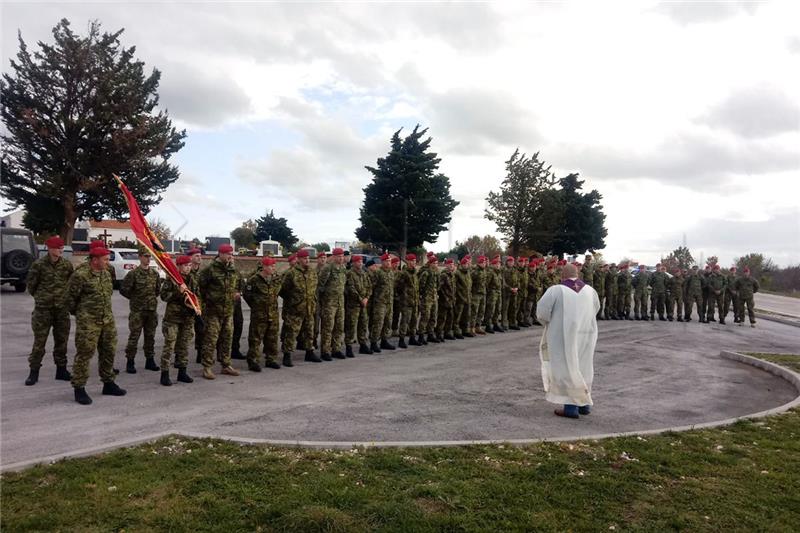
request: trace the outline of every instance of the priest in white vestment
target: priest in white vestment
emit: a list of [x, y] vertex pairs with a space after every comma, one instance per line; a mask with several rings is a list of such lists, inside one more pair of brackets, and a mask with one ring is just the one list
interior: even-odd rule
[[579, 279], [576, 266], [569, 264], [562, 266], [561, 284], [549, 287], [537, 304], [537, 318], [545, 326], [540, 345], [540, 353], [543, 383], [547, 401], [564, 406], [555, 410], [555, 415], [578, 419], [580, 414], [589, 415], [592, 403], [591, 392], [593, 377], [593, 357], [598, 334], [596, 318], [600, 305], [598, 296], [594, 289]]

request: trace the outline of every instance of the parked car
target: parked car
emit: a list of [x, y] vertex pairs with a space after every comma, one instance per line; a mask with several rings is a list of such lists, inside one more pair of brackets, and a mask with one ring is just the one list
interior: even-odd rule
[[31, 231], [19, 228], [11, 228], [1, 227], [0, 247], [1, 261], [0, 283], [7, 283], [12, 284], [17, 292], [22, 292], [26, 290], [26, 280], [28, 272], [37, 255], [36, 245]]
[[[140, 263], [138, 255], [138, 250], [134, 248], [111, 248], [109, 256], [109, 264], [114, 268], [116, 280], [114, 286], [118, 289], [121, 282], [128, 273], [130, 271], [138, 267]], [[166, 277], [166, 273], [153, 261], [151, 260], [150, 268], [156, 270], [162, 279]]]

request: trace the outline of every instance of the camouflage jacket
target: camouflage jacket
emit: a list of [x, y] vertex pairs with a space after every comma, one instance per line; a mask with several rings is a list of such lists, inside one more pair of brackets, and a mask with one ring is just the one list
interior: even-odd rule
[[455, 304], [455, 297], [456, 285], [455, 272], [444, 271], [439, 274], [438, 285], [438, 297], [439, 305], [445, 308], [452, 308]]
[[674, 276], [669, 279], [668, 285], [668, 289], [671, 295], [676, 298], [683, 298], [684, 292], [685, 279], [681, 276]]
[[346, 281], [346, 270], [344, 266], [335, 264], [332, 262], [327, 264], [318, 272], [317, 287], [317, 291], [321, 300], [330, 301], [336, 301], [344, 296], [345, 285]]
[[512, 288], [518, 288], [518, 274], [515, 267], [504, 267], [503, 272], [504, 290], [506, 294], [512, 294]]
[[246, 281], [243, 289], [242, 296], [251, 310], [251, 316], [270, 316], [277, 317], [278, 307], [278, 302], [277, 298], [282, 286], [282, 277], [278, 273], [264, 277], [260, 271], [250, 276]]
[[517, 267], [517, 275], [518, 285], [519, 289], [518, 294], [522, 299], [527, 298], [528, 282], [529, 282], [528, 271], [526, 267]]
[[604, 294], [605, 290], [605, 279], [606, 277], [602, 270], [596, 269], [593, 273], [593, 287], [600, 295]]
[[317, 279], [315, 270], [311, 267], [303, 268], [299, 263], [292, 268], [285, 272], [282, 279], [282, 285], [278, 294], [283, 298], [284, 312], [299, 316], [313, 316], [316, 302]]
[[695, 274], [688, 274], [685, 279], [684, 286], [686, 295], [697, 296], [702, 294], [705, 283], [705, 281], [700, 273]]
[[130, 304], [130, 310], [135, 312], [142, 311], [156, 311], [158, 303], [158, 297], [161, 289], [162, 281], [157, 271], [152, 268], [148, 268], [136, 267], [127, 274], [121, 283], [119, 291], [121, 295], [128, 299]]
[[649, 284], [652, 289], [653, 294], [666, 294], [667, 288], [669, 278], [665, 272], [654, 272], [650, 278]]
[[455, 273], [455, 293], [456, 301], [461, 302], [468, 302], [471, 300], [472, 288], [472, 280], [469, 267], [459, 266]]
[[[163, 319], [164, 322], [181, 323], [186, 319], [195, 316], [194, 310], [186, 305], [184, 295], [180, 293], [178, 286], [170, 279], [163, 281], [160, 292], [160, 298], [167, 303]], [[198, 285], [197, 276], [194, 276], [190, 273], [184, 277], [184, 282], [189, 290], [197, 294], [198, 290]]]
[[488, 273], [486, 268], [476, 267], [472, 269], [471, 276], [471, 291], [473, 296], [485, 296], [486, 292]]
[[391, 304], [394, 294], [394, 282], [392, 272], [379, 267], [379, 269], [374, 271], [371, 278], [372, 286], [372, 301], [375, 303], [381, 303], [385, 305]]
[[369, 299], [371, 290], [368, 272], [363, 269], [357, 272], [353, 267], [347, 272], [345, 286], [345, 302], [347, 307], [351, 308], [356, 307], [360, 307], [363, 299]]
[[427, 264], [420, 270], [419, 279], [419, 292], [421, 300], [429, 301], [433, 301], [437, 300], [438, 296], [439, 278], [441, 274], [437, 266], [431, 264]]
[[618, 292], [625, 294], [630, 294], [632, 286], [632, 277], [629, 271], [625, 270], [619, 274], [617, 279], [618, 287]]
[[707, 281], [710, 295], [716, 295], [721, 293], [724, 291], [726, 283], [726, 277], [719, 273], [713, 273], [707, 277]]
[[528, 275], [528, 279], [527, 292], [529, 296], [532, 296], [538, 294], [540, 287], [540, 280], [539, 273], [538, 269], [530, 270], [529, 268]]
[[239, 275], [233, 264], [226, 264], [215, 258], [208, 266], [199, 272], [198, 285], [202, 300], [204, 313], [209, 312], [222, 315], [227, 315], [233, 312], [235, 295], [240, 289]]
[[55, 262], [51, 261], [48, 255], [35, 261], [29, 270], [26, 281], [28, 291], [34, 298], [35, 306], [41, 308], [62, 307], [64, 303], [68, 282], [74, 271], [72, 264], [66, 259], [61, 257]]
[[419, 299], [419, 277], [417, 269], [405, 268], [396, 273], [395, 287], [394, 290], [395, 295], [399, 300], [400, 304], [404, 306], [413, 306]]
[[617, 290], [618, 283], [617, 281], [618, 273], [610, 271], [606, 273], [605, 282], [605, 292], [608, 296], [617, 295]]
[[587, 262], [582, 265], [581, 269], [581, 273], [582, 279], [587, 285], [593, 286], [594, 282], [594, 268], [592, 262]]
[[738, 298], [749, 298], [753, 296], [753, 294], [758, 292], [759, 288], [758, 281], [752, 277], [748, 278], [743, 276], [736, 278], [734, 285], [735, 289], [738, 293]]
[[105, 270], [97, 272], [88, 267], [76, 270], [69, 280], [66, 292], [65, 304], [70, 313], [76, 316], [78, 326], [93, 324], [114, 324], [114, 319], [111, 301], [113, 290], [113, 282], [110, 274]]
[[490, 268], [487, 273], [487, 294], [493, 294], [497, 296], [502, 294], [503, 285], [503, 281], [502, 272], [494, 268]]
[[646, 294], [649, 284], [650, 277], [650, 273], [645, 270], [640, 272], [634, 277], [633, 276], [632, 285], [634, 289], [634, 294], [641, 296]]

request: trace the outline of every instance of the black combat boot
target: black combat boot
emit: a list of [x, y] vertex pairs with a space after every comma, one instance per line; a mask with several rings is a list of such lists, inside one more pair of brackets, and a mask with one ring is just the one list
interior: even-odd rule
[[264, 366], [264, 368], [276, 369], [280, 369], [281, 365], [275, 361], [271, 360], [272, 361], [267, 361]]
[[359, 349], [359, 354], [368, 355], [373, 353], [371, 348], [366, 344], [360, 344]]
[[337, 350], [333, 352], [332, 357], [338, 359], [344, 359], [347, 357], [339, 350]]
[[89, 405], [92, 403], [92, 399], [87, 394], [84, 387], [76, 387], [74, 390], [75, 401], [82, 405]]
[[426, 338], [425, 343], [438, 343], [438, 340], [431, 334], [429, 334]]
[[195, 380], [188, 375], [186, 368], [179, 368], [178, 370], [177, 381], [185, 383], [191, 383]]
[[408, 345], [406, 344], [405, 337], [401, 336], [400, 335], [398, 343], [398, 347], [401, 348], [405, 349], [408, 348]]
[[459, 340], [463, 340], [464, 338], [464, 336], [459, 333], [455, 333], [457, 334], [454, 334], [455, 339]]
[[354, 354], [353, 351], [352, 346], [348, 344], [346, 347], [345, 356], [348, 358], [354, 358]]
[[626, 311], [625, 315], [625, 319], [629, 321], [633, 320], [630, 315], [630, 312], [628, 311]]
[[494, 328], [490, 325], [486, 326], [484, 328], [485, 333], [491, 334], [495, 334]]
[[444, 336], [440, 334], [436, 335], [437, 343], [444, 343], [445, 341]]
[[201, 364], [202, 362], [202, 355], [200, 350], [197, 350], [196, 361], [197, 364]]
[[105, 382], [103, 386], [102, 393], [103, 395], [120, 396], [124, 396], [127, 391], [119, 387], [115, 382], [111, 381], [112, 382]]
[[31, 368], [28, 376], [25, 382], [25, 386], [30, 386], [34, 385], [38, 382], [39, 374], [39, 369], [35, 369]]
[[283, 361], [282, 363], [284, 367], [292, 367], [294, 366], [292, 362], [291, 354], [289, 353], [284, 353], [283, 357]]
[[[314, 350], [306, 350], [305, 355], [305, 361], [308, 362], [320, 363], [323, 361], [315, 354]], [[330, 356], [328, 356], [328, 357], [330, 361]]]
[[649, 321], [651, 320], [645, 313], [642, 317], [642, 320], [645, 321]]
[[634, 316], [634, 320], [639, 321], [641, 321], [641, 318], [639, 314], [637, 313], [635, 313]]
[[450, 340], [451, 341], [456, 340], [452, 333], [449, 333], [444, 336], [445, 341], [446, 340]]
[[161, 372], [160, 383], [162, 386], [171, 386], [172, 382], [169, 375], [169, 371], [167, 370], [162, 370]]
[[[474, 338], [475, 336], [475, 334], [469, 331], [466, 331], [463, 335], [468, 338]], [[517, 327], [515, 328], [518, 330], [521, 328]]]
[[659, 321], [666, 321], [666, 319], [663, 315], [659, 314]]
[[668, 316], [667, 319], [670, 322], [674, 321], [673, 320], [673, 316]]
[[[327, 361], [329, 362], [333, 360], [330, 354], [323, 352], [320, 355], [320, 359], [323, 361]], [[308, 360], [308, 354], [307, 352], [306, 360]], [[312, 350], [312, 355], [314, 355], [314, 353]]]
[[725, 321], [724, 318], [722, 318], [719, 320], [719, 324], [724, 325], [725, 325]]
[[381, 349], [378, 343], [374, 342], [371, 342], [370, 346], [370, 350], [374, 353], [381, 353]]
[[678, 315], [677, 322], [684, 322], [684, 319], [679, 316]]
[[498, 325], [494, 325], [493, 330], [493, 331], [497, 333], [501, 333], [504, 332], [504, 329]]
[[691, 322], [692, 320], [691, 316], [685, 316], [684, 319], [685, 322]]
[[130, 374], [136, 374], [137, 372], [136, 368], [135, 367], [135, 363], [133, 359], [128, 359], [126, 365], [126, 372]]
[[417, 337], [417, 341], [419, 346], [423, 346], [428, 344], [428, 342], [423, 334], [421, 334]]
[[148, 370], [155, 371], [159, 371], [160, 367], [155, 363], [154, 357], [147, 357], [146, 360], [145, 368]]
[[395, 346], [390, 343], [386, 339], [382, 339], [380, 344], [380, 348], [382, 349], [389, 350], [395, 350], [396, 348]]
[[71, 373], [67, 370], [66, 366], [57, 366], [55, 378], [56, 380], [69, 381], [71, 380]]
[[413, 346], [420, 346], [420, 344], [418, 341], [416, 336], [412, 335], [409, 337], [408, 344], [408, 345]]
[[248, 361], [247, 364], [249, 370], [253, 372], [257, 372], [257, 373], [262, 371], [262, 369], [259, 363], [255, 361]]
[[509, 326], [509, 329], [513, 330], [518, 331], [520, 330], [519, 326], [513, 325], [515, 326]]

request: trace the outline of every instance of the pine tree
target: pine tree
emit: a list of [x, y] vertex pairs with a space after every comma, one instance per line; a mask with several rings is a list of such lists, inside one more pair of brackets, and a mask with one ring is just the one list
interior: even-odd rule
[[284, 250], [289, 251], [293, 249], [298, 240], [289, 226], [286, 219], [275, 217], [274, 213], [271, 209], [265, 216], [256, 220], [256, 224], [255, 237], [257, 241], [268, 240], [273, 240], [279, 242], [282, 246]]
[[601, 249], [605, 247], [604, 238], [608, 235], [604, 223], [606, 217], [599, 202], [603, 198], [597, 190], [593, 190], [587, 193], [580, 193], [583, 183], [576, 172], [559, 180], [559, 193], [562, 212], [560, 219], [560, 224], [551, 244], [551, 251], [558, 255], [578, 253], [582, 254], [588, 250]]
[[123, 30], [101, 34], [99, 22], [91, 22], [87, 36], [82, 37], [71, 31], [69, 20], [63, 19], [53, 30], [54, 44], [39, 42], [39, 50], [32, 53], [20, 34], [17, 57], [0, 83], [2, 98], [2, 118], [8, 133], [2, 136], [5, 147], [2, 162], [3, 181], [0, 189], [12, 205], [30, 208], [33, 220], [43, 220], [42, 206], [48, 199], [59, 204], [63, 211], [58, 230], [67, 243], [71, 242], [75, 223], [78, 218], [101, 218], [107, 215], [119, 217], [127, 214], [126, 204], [111, 175], [118, 174], [133, 193], [144, 213], [161, 200], [160, 194], [179, 177], [178, 169], [168, 161], [184, 144], [185, 131], [177, 132], [164, 111], [157, 111], [160, 73], [155, 69], [146, 76], [143, 63], [134, 58], [135, 48], [122, 48], [119, 38]]

